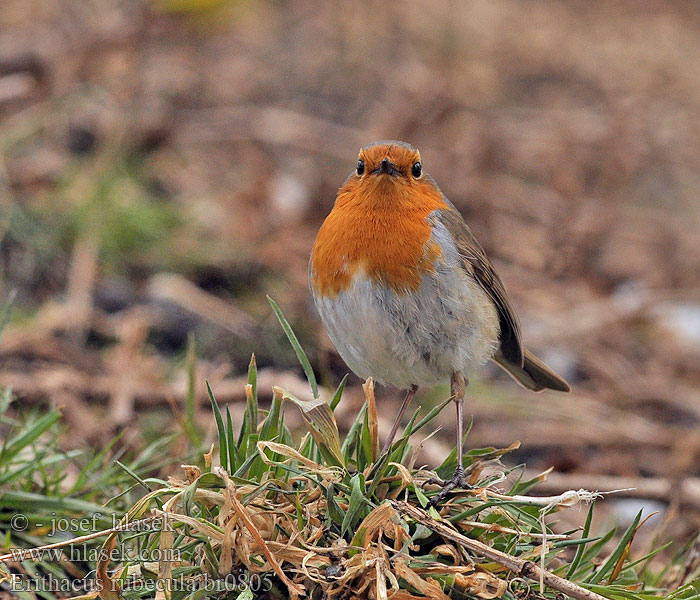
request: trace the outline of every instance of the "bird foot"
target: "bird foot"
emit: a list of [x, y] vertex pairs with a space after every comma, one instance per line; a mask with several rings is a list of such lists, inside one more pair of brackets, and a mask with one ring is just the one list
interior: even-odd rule
[[430, 500], [429, 506], [435, 507], [443, 501], [452, 490], [459, 488], [468, 490], [472, 488], [465, 475], [463, 467], [458, 466], [453, 476], [450, 480], [445, 480], [434, 478], [429, 480], [424, 484], [436, 484], [442, 487], [442, 490]]

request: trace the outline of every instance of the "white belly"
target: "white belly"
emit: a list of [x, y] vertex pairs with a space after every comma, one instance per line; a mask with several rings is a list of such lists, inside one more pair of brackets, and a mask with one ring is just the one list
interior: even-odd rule
[[363, 379], [371, 376], [378, 382], [401, 388], [436, 384], [456, 372], [468, 374], [493, 356], [498, 344], [499, 328], [497, 312], [492, 302], [480, 286], [460, 269], [441, 261], [436, 266], [436, 271], [425, 275], [417, 292], [400, 294], [386, 287], [370, 282], [361, 272], [356, 275], [350, 287], [333, 298], [314, 296], [317, 308], [330, 337], [342, 358], [354, 373]]

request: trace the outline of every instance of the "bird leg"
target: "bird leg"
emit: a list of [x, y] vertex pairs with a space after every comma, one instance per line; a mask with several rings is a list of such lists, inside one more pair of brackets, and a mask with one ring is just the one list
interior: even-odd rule
[[390, 450], [395, 436], [403, 416], [408, 406], [414, 397], [418, 388], [416, 385], [412, 385], [407, 391], [404, 398], [401, 406], [392, 426], [390, 433], [383, 446], [380, 456], [387, 454]]
[[439, 483], [443, 488], [438, 495], [433, 498], [430, 503], [433, 506], [437, 506], [453, 489], [458, 488], [470, 489], [471, 487], [465, 477], [463, 462], [463, 406], [464, 398], [468, 381], [459, 373], [454, 373], [451, 378], [451, 389], [453, 401], [455, 402], [457, 415], [457, 445], [458, 465], [451, 480], [447, 481], [431, 480], [430, 483]]
[[457, 433], [458, 455], [458, 464], [457, 471], [461, 477], [464, 473], [463, 464], [463, 406], [464, 398], [468, 381], [459, 373], [453, 373], [451, 380], [451, 391], [456, 405], [457, 419]]

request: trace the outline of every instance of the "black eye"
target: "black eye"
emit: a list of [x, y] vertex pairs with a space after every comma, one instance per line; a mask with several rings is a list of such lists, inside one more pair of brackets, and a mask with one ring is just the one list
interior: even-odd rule
[[413, 164], [411, 171], [412, 171], [412, 175], [416, 178], [420, 178], [422, 173], [422, 166], [420, 162], [417, 162]]
[[358, 176], [362, 176], [365, 170], [365, 165], [363, 160], [358, 160], [356, 167], [356, 171]]

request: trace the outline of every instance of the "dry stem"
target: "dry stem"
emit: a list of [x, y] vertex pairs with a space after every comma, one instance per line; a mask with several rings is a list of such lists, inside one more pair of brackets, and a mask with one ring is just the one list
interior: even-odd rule
[[566, 594], [578, 600], [606, 600], [602, 596], [555, 575], [537, 566], [534, 562], [518, 558], [494, 549], [483, 543], [465, 536], [455, 531], [448, 526], [436, 520], [422, 509], [402, 501], [391, 503], [399, 512], [412, 518], [434, 532], [451, 541], [459, 544], [478, 555], [482, 556], [504, 566], [519, 576], [535, 581], [542, 581], [551, 588]]

